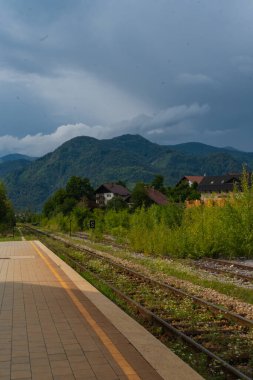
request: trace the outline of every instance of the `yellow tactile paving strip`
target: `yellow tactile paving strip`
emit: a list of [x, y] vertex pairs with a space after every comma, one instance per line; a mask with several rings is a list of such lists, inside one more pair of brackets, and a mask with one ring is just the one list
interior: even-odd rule
[[5, 379], [39, 379], [121, 380], [125, 379], [134, 380], [140, 379], [149, 380], [169, 379], [173, 380], [190, 379], [198, 380], [202, 378], [157, 341], [139, 325], [103, 296], [61, 260], [39, 242], [24, 242], [0, 243], [0, 380]]
[[35, 244], [31, 242], [32, 245], [36, 251], [45, 263], [49, 269], [59, 281], [61, 285], [66, 291], [75, 305], [88, 323], [95, 332], [101, 341], [120, 367], [126, 376], [130, 379], [140, 380], [140, 378], [132, 367], [123, 356], [117, 348], [113, 343], [109, 337], [104, 331], [96, 322], [92, 316], [82, 304], [74, 293], [70, 286], [64, 281], [58, 271], [54, 269], [52, 265], [49, 260]]

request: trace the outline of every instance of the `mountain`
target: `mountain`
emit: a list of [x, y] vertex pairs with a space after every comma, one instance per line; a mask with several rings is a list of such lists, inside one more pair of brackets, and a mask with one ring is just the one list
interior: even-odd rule
[[237, 151], [239, 150], [235, 148], [230, 146], [226, 146], [225, 148], [224, 146], [224, 149], [232, 151]]
[[214, 153], [226, 151], [226, 149], [214, 147], [212, 146], [196, 142], [191, 142], [187, 143], [184, 143], [170, 146], [171, 149], [179, 152], [196, 155], [206, 155], [210, 153]]
[[240, 151], [232, 147], [228, 147], [220, 148], [200, 143], [190, 142], [191, 143], [186, 143], [175, 145], [169, 147], [175, 151], [183, 153], [190, 154], [196, 156], [202, 156], [206, 157], [211, 154], [226, 154], [240, 163], [240, 165], [245, 164], [249, 167], [253, 168], [253, 152], [246, 152]]
[[26, 155], [18, 154], [10, 154], [0, 157], [0, 164], [6, 162], [16, 161], [21, 160], [32, 161], [36, 159], [36, 157], [31, 157]]
[[26, 168], [28, 166], [29, 166], [30, 162], [36, 160], [36, 158], [20, 154], [11, 154], [0, 157], [0, 178], [3, 178], [9, 174], [14, 172], [15, 171], [20, 172]]
[[2, 162], [2, 164], [0, 160], [0, 178], [4, 178], [9, 174], [11, 175], [12, 173], [17, 172], [23, 171], [25, 168], [29, 166], [30, 162], [31, 161], [20, 159], [17, 160]]
[[4, 167], [8, 162], [0, 164], [0, 177], [6, 184], [9, 195], [17, 209], [25, 209], [40, 210], [48, 197], [57, 189], [64, 186], [71, 176], [75, 175], [89, 178], [94, 188], [104, 182], [121, 180], [126, 181], [130, 188], [138, 181], [150, 182], [156, 174], [162, 174], [165, 178], [165, 182], [170, 185], [175, 184], [183, 175], [218, 175], [230, 172], [241, 172], [243, 162], [248, 164], [248, 168], [253, 168], [253, 154], [224, 148], [216, 148], [208, 145], [197, 143], [190, 143], [166, 146], [153, 143], [139, 135], [128, 135], [102, 140], [84, 136], [75, 138], [66, 142], [53, 152], [33, 161], [21, 160], [10, 162], [8, 168]]

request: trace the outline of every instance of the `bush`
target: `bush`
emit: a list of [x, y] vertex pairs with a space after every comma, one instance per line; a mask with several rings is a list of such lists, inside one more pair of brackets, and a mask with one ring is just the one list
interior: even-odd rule
[[[175, 257], [184, 257], [199, 258], [204, 256], [233, 258], [242, 256], [253, 257], [253, 188], [251, 184], [253, 179], [249, 180], [248, 175], [244, 172], [241, 184], [241, 192], [237, 189], [220, 205], [213, 201], [194, 207], [186, 208], [181, 204], [170, 203], [166, 206], [152, 205], [149, 209], [141, 197], [136, 199], [143, 205], [131, 212], [127, 209], [120, 210], [110, 209], [106, 210], [96, 209], [91, 213], [87, 209], [76, 206], [71, 214], [72, 229], [88, 229], [89, 219], [95, 219], [96, 227], [92, 232], [93, 238], [100, 237], [104, 234], [110, 234], [123, 241], [128, 241], [130, 245], [135, 251], [159, 255], [167, 255]], [[60, 213], [47, 221], [52, 229], [59, 229], [65, 232], [69, 230], [69, 218]], [[137, 196], [141, 194], [143, 187], [140, 183], [137, 187]]]

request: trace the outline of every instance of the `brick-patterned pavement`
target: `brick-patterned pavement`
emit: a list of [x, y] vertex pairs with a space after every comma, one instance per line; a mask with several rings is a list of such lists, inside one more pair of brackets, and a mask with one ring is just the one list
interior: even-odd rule
[[[88, 299], [75, 285], [67, 275], [51, 260], [47, 256], [45, 261], [31, 243], [27, 241], [21, 242], [6, 242], [0, 243], [0, 380], [16, 379], [25, 380], [31, 379], [40, 380], [62, 380], [66, 379], [109, 380], [124, 379], [135, 380], [139, 379], [150, 380], [157, 380], [162, 379], [133, 346]], [[89, 317], [84, 315], [87, 309]], [[99, 335], [103, 335], [102, 342]]]

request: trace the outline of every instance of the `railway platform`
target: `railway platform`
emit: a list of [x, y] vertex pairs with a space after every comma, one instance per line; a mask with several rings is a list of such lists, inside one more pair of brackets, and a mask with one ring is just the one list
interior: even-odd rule
[[125, 379], [134, 380], [199, 380], [203, 378], [198, 374], [136, 322], [104, 296], [39, 241], [0, 242], [0, 380], [16, 379], [23, 380], [33, 379], [38, 380], [121, 380]]

